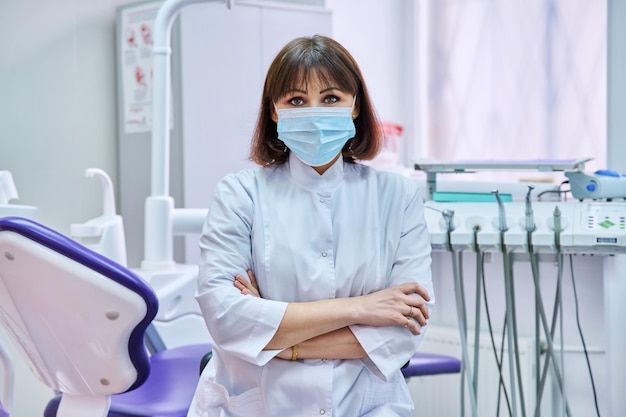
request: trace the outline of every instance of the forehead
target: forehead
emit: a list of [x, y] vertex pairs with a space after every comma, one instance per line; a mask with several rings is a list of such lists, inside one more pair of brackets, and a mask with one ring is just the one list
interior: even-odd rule
[[315, 93], [331, 87], [339, 89], [347, 93], [354, 93], [353, 88], [347, 80], [339, 74], [334, 74], [329, 69], [318, 67], [312, 68], [301, 67], [294, 68], [290, 71], [275, 85], [271, 94], [274, 99], [280, 98], [297, 90], [309, 93]]
[[329, 71], [321, 68], [313, 69], [308, 69], [302, 68], [292, 77], [286, 85], [288, 88], [301, 90], [311, 92], [317, 89], [322, 89], [330, 87], [337, 87], [341, 88], [336, 78], [331, 75]]
[[337, 83], [337, 81], [327, 76], [321, 76], [317, 73], [313, 73], [294, 81], [293, 86], [295, 90], [303, 91], [312, 94], [331, 88], [337, 88], [343, 90], [344, 88]]

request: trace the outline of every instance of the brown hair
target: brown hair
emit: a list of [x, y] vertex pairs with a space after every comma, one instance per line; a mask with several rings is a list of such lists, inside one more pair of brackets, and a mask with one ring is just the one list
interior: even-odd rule
[[276, 124], [272, 118], [274, 103], [289, 91], [301, 87], [303, 81], [306, 85], [312, 77], [317, 77], [321, 82], [337, 85], [342, 89], [356, 96], [355, 108], [358, 109], [358, 115], [355, 119], [356, 135], [346, 143], [342, 151], [343, 160], [353, 163], [357, 160], [368, 160], [374, 158], [380, 149], [382, 138], [381, 127], [369, 97], [368, 91], [357, 63], [351, 55], [342, 45], [330, 38], [319, 35], [297, 38], [287, 44], [278, 54], [270, 66], [265, 81], [259, 114], [251, 146], [250, 159], [260, 165], [280, 165], [288, 160], [289, 151], [278, 137]]

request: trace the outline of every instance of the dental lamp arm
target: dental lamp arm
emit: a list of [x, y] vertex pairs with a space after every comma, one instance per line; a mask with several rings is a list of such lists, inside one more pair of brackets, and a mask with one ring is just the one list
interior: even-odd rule
[[154, 39], [152, 54], [153, 63], [152, 120], [150, 188], [150, 196], [146, 197], [145, 207], [144, 244], [144, 258], [141, 265], [143, 269], [173, 269], [175, 265], [173, 251], [172, 213], [174, 209], [174, 200], [170, 195], [169, 185], [170, 165], [170, 124], [171, 90], [170, 86], [171, 60], [171, 32], [174, 21], [181, 9], [190, 4], [214, 1], [223, 1], [230, 10], [233, 0], [166, 0], [160, 7], [155, 20], [153, 29]]

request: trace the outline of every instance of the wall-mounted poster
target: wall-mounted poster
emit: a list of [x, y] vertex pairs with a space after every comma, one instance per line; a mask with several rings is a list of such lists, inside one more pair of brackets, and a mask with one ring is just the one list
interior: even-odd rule
[[120, 63], [123, 100], [123, 117], [124, 133], [150, 132], [152, 123], [152, 108], [153, 60], [152, 56], [153, 40], [153, 26], [162, 1], [141, 4], [124, 9], [121, 15], [119, 32]]

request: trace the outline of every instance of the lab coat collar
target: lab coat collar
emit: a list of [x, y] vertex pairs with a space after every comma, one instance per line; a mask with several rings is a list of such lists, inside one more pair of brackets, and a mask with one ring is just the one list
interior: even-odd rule
[[315, 169], [301, 161], [293, 152], [290, 152], [289, 159], [289, 169], [292, 179], [298, 184], [305, 188], [313, 190], [327, 190], [336, 188], [342, 181], [344, 174], [344, 163], [342, 155], [320, 176]]

